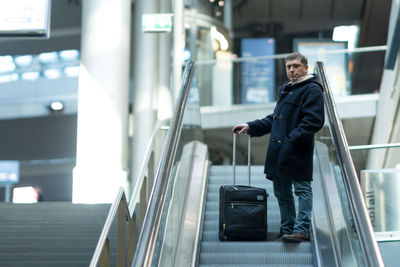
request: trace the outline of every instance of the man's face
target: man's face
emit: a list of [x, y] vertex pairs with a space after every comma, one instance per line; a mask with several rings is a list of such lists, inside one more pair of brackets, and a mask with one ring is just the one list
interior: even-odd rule
[[288, 79], [292, 82], [294, 82], [301, 77], [305, 76], [306, 75], [308, 70], [308, 66], [303, 64], [300, 59], [291, 59], [286, 62], [286, 70]]

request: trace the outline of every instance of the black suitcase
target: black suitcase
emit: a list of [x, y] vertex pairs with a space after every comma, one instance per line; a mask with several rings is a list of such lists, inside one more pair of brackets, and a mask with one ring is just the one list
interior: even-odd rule
[[248, 145], [249, 149], [248, 154], [248, 172], [249, 186], [240, 185], [236, 185], [236, 134], [234, 134], [233, 145], [233, 185], [221, 185], [219, 192], [219, 240], [224, 241], [242, 240], [243, 241], [260, 241], [266, 239], [267, 231], [267, 201], [268, 195], [265, 189], [250, 186], [251, 182], [250, 156], [251, 154], [251, 140], [250, 135]]

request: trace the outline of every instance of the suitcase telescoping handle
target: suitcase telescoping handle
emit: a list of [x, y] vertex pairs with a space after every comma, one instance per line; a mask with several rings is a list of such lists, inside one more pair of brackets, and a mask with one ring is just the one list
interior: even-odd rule
[[[237, 135], [236, 131], [233, 135], [233, 184], [236, 185], [236, 157]], [[252, 136], [248, 135], [248, 184], [250, 187], [251, 183], [251, 137]]]

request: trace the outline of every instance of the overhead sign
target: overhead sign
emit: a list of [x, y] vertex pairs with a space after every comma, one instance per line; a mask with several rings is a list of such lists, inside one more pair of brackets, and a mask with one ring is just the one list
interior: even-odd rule
[[173, 14], [143, 14], [142, 19], [142, 31], [145, 32], [171, 32], [172, 30], [172, 20]]
[[0, 1], [0, 36], [29, 36], [48, 37], [49, 33], [50, 22], [51, 0], [15, 0], [11, 1]]

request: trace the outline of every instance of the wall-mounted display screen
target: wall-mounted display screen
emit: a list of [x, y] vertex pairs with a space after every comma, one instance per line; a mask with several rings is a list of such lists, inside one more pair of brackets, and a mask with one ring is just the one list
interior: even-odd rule
[[0, 37], [9, 36], [42, 37], [49, 38], [50, 19], [51, 0], [13, 0], [11, 1], [0, 1]]
[[[242, 67], [242, 90], [241, 88], [242, 99], [241, 103], [246, 104], [259, 104], [272, 102], [275, 98], [274, 94], [275, 90], [275, 63], [274, 59], [266, 59], [255, 61], [243, 62]], [[275, 40], [272, 38], [244, 38], [241, 43], [242, 57], [252, 57], [269, 56], [275, 54]]]

